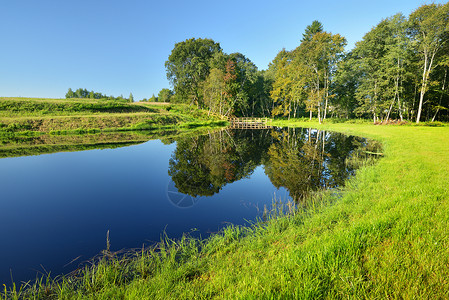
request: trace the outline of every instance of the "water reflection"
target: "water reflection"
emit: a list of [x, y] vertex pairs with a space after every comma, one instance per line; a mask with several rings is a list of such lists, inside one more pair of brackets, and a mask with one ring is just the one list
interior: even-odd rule
[[[10, 284], [12, 273], [16, 282], [35, 278], [37, 270], [49, 270], [55, 275], [72, 271], [77, 266], [69, 263], [81, 256], [80, 262], [92, 257], [104, 249], [106, 232], [111, 231], [111, 249], [137, 248], [160, 241], [162, 232], [175, 240], [186, 233], [203, 238], [229, 224], [244, 225], [262, 215], [263, 208], [271, 206], [274, 194], [283, 201], [292, 198], [299, 202], [313, 190], [339, 186], [360, 166], [378, 156], [375, 142], [361, 138], [323, 131], [307, 129], [286, 129], [274, 128], [262, 130], [222, 130], [206, 132], [169, 132], [109, 133], [80, 136], [41, 136], [16, 144], [9, 140], [0, 148], [0, 157], [21, 156], [12, 158], [0, 159], [0, 234], [3, 246], [0, 250], [0, 286], [4, 283]], [[81, 151], [86, 149], [101, 149], [105, 150]], [[35, 154], [58, 152], [50, 155]]]
[[268, 130], [234, 130], [226, 129], [199, 136], [178, 139], [176, 148], [170, 160], [168, 173], [171, 177], [174, 185], [171, 192], [188, 195], [194, 198], [184, 202], [182, 207], [187, 207], [186, 202], [194, 204], [200, 196], [211, 196], [219, 192], [225, 185], [250, 176], [258, 165], [263, 165], [265, 173], [276, 188], [283, 187], [287, 189], [291, 198], [298, 201], [307, 196], [310, 192], [325, 188], [334, 188], [342, 185], [347, 178], [353, 174], [355, 169], [367, 161], [371, 161], [378, 151], [380, 146], [377, 142], [363, 138], [325, 131], [301, 128], [273, 128]]
[[194, 197], [199, 196], [211, 196], [219, 192], [222, 187], [227, 184], [249, 176], [260, 163], [264, 150], [266, 150], [270, 144], [270, 140], [265, 137], [270, 135], [268, 131], [256, 131], [223, 130], [216, 132], [212, 132], [208, 134], [189, 138], [184, 138], [177, 140], [177, 146], [170, 160], [168, 173], [174, 182], [179, 192], [187, 194]]

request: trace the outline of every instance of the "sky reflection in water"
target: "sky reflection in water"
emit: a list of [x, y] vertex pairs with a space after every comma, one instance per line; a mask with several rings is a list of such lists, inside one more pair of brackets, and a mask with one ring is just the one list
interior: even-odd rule
[[269, 207], [275, 199], [301, 201], [312, 190], [341, 186], [362, 160], [371, 159], [367, 152], [376, 152], [377, 143], [360, 138], [322, 131], [297, 129], [243, 130], [221, 130], [198, 136], [149, 141], [142, 144], [114, 149], [82, 151], [0, 159], [0, 234], [1, 238], [0, 257], [0, 283], [11, 284], [11, 273], [16, 282], [36, 278], [36, 271], [57, 274], [71, 272], [80, 263], [94, 256], [106, 247], [106, 231], [110, 231], [111, 249], [136, 248], [160, 241], [164, 232], [171, 238], [178, 238], [184, 233], [204, 237], [230, 223], [242, 224], [261, 216], [265, 205]]

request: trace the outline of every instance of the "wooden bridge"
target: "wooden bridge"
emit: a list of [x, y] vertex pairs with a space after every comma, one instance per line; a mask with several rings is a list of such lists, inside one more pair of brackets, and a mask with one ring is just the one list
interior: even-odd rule
[[238, 118], [232, 117], [234, 118], [229, 118], [230, 126], [231, 128], [236, 129], [264, 129], [269, 128], [271, 127], [267, 125], [269, 119], [267, 118], [254, 118], [248, 117]]

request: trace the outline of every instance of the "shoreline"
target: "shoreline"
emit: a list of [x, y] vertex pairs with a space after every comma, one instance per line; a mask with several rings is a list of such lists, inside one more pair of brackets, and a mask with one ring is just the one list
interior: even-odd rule
[[332, 297], [345, 296], [368, 298], [382, 297], [427, 298], [446, 298], [449, 285], [444, 279], [449, 276], [448, 265], [449, 260], [447, 232], [449, 201], [445, 174], [449, 174], [449, 158], [445, 141], [449, 140], [448, 127], [380, 126], [361, 124], [320, 124], [316, 122], [274, 121], [272, 125], [305, 127], [329, 130], [376, 139], [384, 144], [384, 156], [376, 165], [360, 168], [339, 193], [320, 193], [311, 197], [307, 208], [286, 214], [273, 213], [273, 217], [266, 222], [257, 223], [250, 227], [230, 226], [206, 240], [184, 238], [177, 241], [167, 240], [156, 249], [142, 252], [132, 260], [102, 260], [96, 265], [82, 270], [80, 277], [45, 281], [26, 290], [4, 291], [3, 298], [19, 296], [26, 298], [38, 295], [59, 298], [99, 297], [188, 299], [193, 298], [297, 297]]

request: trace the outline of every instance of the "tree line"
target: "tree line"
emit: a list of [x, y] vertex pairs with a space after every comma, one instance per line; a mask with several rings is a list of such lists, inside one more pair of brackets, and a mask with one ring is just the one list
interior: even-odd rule
[[65, 94], [66, 99], [75, 98], [79, 98], [96, 99], [115, 100], [123, 102], [134, 102], [134, 98], [132, 93], [131, 92], [128, 98], [123, 97], [123, 94], [118, 97], [104, 95], [101, 93], [93, 91], [89, 91], [86, 89], [78, 88], [78, 89], [74, 91], [70, 88], [69, 88], [67, 93]]
[[[97, 99], [114, 100], [124, 102], [134, 102], [134, 98], [132, 92], [127, 99], [122, 95], [115, 97], [111, 95], [105, 95], [101, 93], [93, 91], [89, 91], [86, 89], [79, 88], [73, 91], [70, 87], [65, 95], [66, 99], [72, 98], [85, 99]], [[146, 102], [170, 102], [173, 95], [173, 93], [170, 89], [164, 88], [159, 92], [157, 98], [154, 94], [149, 99], [145, 98], [139, 101]]]
[[152, 97], [148, 98], [149, 99], [145, 98], [140, 101], [144, 102], [167, 102], [167, 103], [172, 101], [173, 92], [170, 89], [164, 88], [159, 91], [157, 98], [153, 93]]
[[168, 79], [173, 87], [172, 101], [193, 104], [201, 108], [208, 109], [210, 113], [222, 115], [249, 116], [317, 117], [320, 122], [328, 117], [349, 118], [371, 118], [374, 122], [387, 121], [391, 119], [421, 121], [449, 121], [449, 96], [447, 89], [449, 58], [449, 3], [423, 5], [409, 15], [397, 14], [383, 20], [364, 36], [351, 51], [345, 51], [346, 40], [343, 36], [324, 31], [323, 25], [317, 20], [306, 28], [297, 48], [289, 51], [282, 49], [270, 64], [267, 70], [260, 70], [246, 57], [240, 53], [225, 54], [219, 44], [211, 39], [190, 39], [176, 44], [165, 64]]

